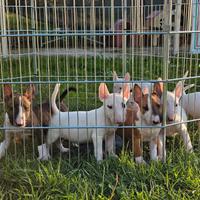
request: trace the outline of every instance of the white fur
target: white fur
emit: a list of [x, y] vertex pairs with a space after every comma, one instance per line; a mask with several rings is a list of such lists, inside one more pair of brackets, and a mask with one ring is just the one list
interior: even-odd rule
[[[157, 142], [155, 142], [160, 132], [161, 128], [158, 126], [161, 126], [161, 122], [155, 125], [154, 124], [155, 128], [145, 128], [145, 126], [151, 126], [153, 125], [152, 118], [152, 112], [150, 108], [149, 111], [148, 111], [143, 115], [139, 112], [137, 116], [138, 116], [139, 120], [136, 120], [136, 126], [144, 126], [144, 128], [138, 128], [139, 132], [140, 131], [142, 139], [143, 142], [148, 141], [150, 145], [150, 156], [151, 160], [157, 160]], [[136, 161], [137, 163], [137, 158]]]
[[[135, 87], [134, 86], [135, 84], [130, 81], [130, 74], [127, 72], [124, 77], [125, 78], [119, 78], [116, 73], [117, 72], [113, 72], [113, 81], [116, 81], [113, 84], [113, 92], [116, 93], [121, 93], [122, 90], [124, 86], [124, 82], [131, 82], [127, 84], [129, 84], [129, 88], [131, 89]], [[144, 82], [143, 84], [141, 79], [141, 83], [136, 83], [142, 88], [143, 92], [147, 89], [148, 91], [149, 94], [152, 90], [152, 86], [153, 84], [149, 82]]]
[[[11, 124], [7, 113], [5, 115], [4, 123], [5, 133], [5, 137], [4, 141], [0, 143], [0, 159], [4, 156], [5, 156], [6, 151], [8, 148], [10, 144], [11, 139], [11, 135], [15, 133], [16, 133], [20, 134], [19, 133], [23, 134], [24, 132], [24, 130], [20, 127], [14, 126]], [[31, 131], [26, 130], [26, 132], [25, 136], [31, 135]], [[8, 128], [12, 128], [13, 129], [8, 129]]]
[[141, 164], [146, 164], [146, 163], [142, 156], [137, 157], [135, 159], [136, 163]]
[[[200, 106], [199, 102], [200, 98], [200, 92], [196, 92], [192, 93], [184, 94], [181, 99], [180, 104], [184, 109], [188, 115], [189, 115], [194, 119], [200, 119]], [[198, 122], [198, 125], [200, 129], [200, 122]]]
[[[124, 122], [126, 114], [126, 107], [122, 109], [122, 103], [126, 103], [126, 99], [123, 98], [121, 94], [110, 94], [103, 100], [103, 104], [100, 108], [89, 111], [60, 112], [57, 107], [55, 103], [55, 99], [57, 95], [60, 86], [61, 85], [57, 84], [52, 95], [52, 107], [54, 114], [51, 119], [50, 126], [54, 127], [63, 126], [70, 127], [75, 127], [75, 128], [61, 129], [49, 129], [47, 137], [47, 146], [51, 145], [54, 142], [60, 137], [71, 141], [76, 143], [77, 142], [81, 143], [92, 140], [94, 145], [94, 151], [97, 161], [103, 160], [102, 142], [106, 135], [106, 141], [105, 139], [107, 150], [110, 154], [114, 153], [114, 136], [115, 128], [106, 128], [103, 126], [116, 125], [120, 122]], [[76, 128], [80, 126], [88, 127], [93, 126], [92, 128]], [[112, 105], [114, 109], [109, 109], [106, 105]], [[95, 128], [95, 126], [102, 126], [102, 128]]]
[[16, 124], [22, 126], [20, 127], [25, 127], [26, 125], [25, 115], [23, 111], [22, 104], [22, 99], [20, 95], [19, 97], [19, 110], [18, 114], [16, 118]]
[[[182, 93], [184, 89], [183, 86], [184, 82], [179, 81], [176, 86], [175, 90], [172, 92], [167, 91], [167, 119], [170, 120], [168, 119], [172, 120], [167, 122], [169, 123], [168, 124], [180, 123], [179, 124], [170, 126], [166, 128], [166, 136], [173, 136], [177, 134], [177, 133], [181, 135], [183, 139], [184, 144], [186, 149], [186, 151], [191, 152], [193, 151], [193, 149], [191, 141], [187, 128], [187, 123], [183, 123], [187, 121], [187, 117], [186, 113], [184, 109], [179, 103], [180, 97], [181, 99], [182, 94], [176, 94], [176, 90], [181, 89], [178, 91], [182, 91]], [[163, 129], [160, 134], [161, 134], [159, 138], [160, 140], [161, 147], [163, 147]], [[163, 148], [161, 152], [162, 153], [161, 157], [163, 158]], [[164, 150], [164, 154], [166, 155], [166, 150]]]

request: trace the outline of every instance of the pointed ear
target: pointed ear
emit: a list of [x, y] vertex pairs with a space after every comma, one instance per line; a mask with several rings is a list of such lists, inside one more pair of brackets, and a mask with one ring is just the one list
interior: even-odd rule
[[99, 87], [99, 99], [102, 101], [106, 99], [107, 99], [110, 94], [107, 87], [105, 83], [101, 83]]
[[183, 77], [184, 78], [186, 78], [188, 75], [189, 71], [186, 71], [186, 72]]
[[139, 104], [140, 105], [141, 105], [142, 97], [143, 93], [142, 95], [142, 90], [140, 86], [137, 84], [134, 85], [134, 90], [133, 95], [135, 102]]
[[122, 91], [121, 95], [128, 100], [130, 97], [130, 89], [129, 84], [125, 83]]
[[[160, 98], [161, 98], [161, 97], [163, 93], [163, 82], [157, 82], [155, 83], [154, 84], [154, 92], [156, 92]], [[162, 80], [160, 77], [158, 80]]]
[[25, 92], [24, 91], [24, 96], [28, 97], [26, 98], [29, 99], [31, 101], [35, 96], [35, 86], [32, 84], [30, 84], [27, 88]]
[[183, 85], [184, 85], [183, 81], [179, 81], [176, 85], [175, 90], [174, 90], [176, 98], [179, 99], [180, 99], [183, 94], [183, 89], [184, 89]]
[[126, 81], [130, 81], [130, 74], [127, 72], [125, 75], [124, 80]]
[[4, 87], [4, 96], [5, 98], [12, 97], [12, 89], [10, 84], [5, 84]]
[[116, 71], [113, 71], [113, 79], [114, 81], [118, 80], [118, 77]]

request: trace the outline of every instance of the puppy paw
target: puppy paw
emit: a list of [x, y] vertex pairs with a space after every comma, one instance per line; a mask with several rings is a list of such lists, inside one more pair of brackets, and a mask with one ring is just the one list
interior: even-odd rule
[[41, 157], [38, 157], [37, 160], [39, 161], [46, 161], [50, 159], [52, 157], [49, 155], [45, 155]]
[[69, 148], [61, 147], [63, 148], [59, 150], [63, 153], [66, 153], [70, 151], [70, 149]]
[[142, 156], [138, 156], [140, 157], [135, 157], [135, 160], [137, 164], [147, 164], [143, 158]]

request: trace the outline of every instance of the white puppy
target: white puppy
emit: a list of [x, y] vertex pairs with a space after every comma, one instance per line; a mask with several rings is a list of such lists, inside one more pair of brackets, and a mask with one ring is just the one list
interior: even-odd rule
[[[110, 155], [114, 153], [114, 135], [116, 128], [110, 128], [105, 126], [114, 126], [125, 121], [126, 113], [126, 103], [130, 95], [129, 86], [126, 83], [123, 93], [119, 94], [110, 94], [105, 83], [101, 83], [99, 87], [99, 99], [104, 103], [100, 108], [88, 111], [84, 111], [64, 112], [59, 111], [56, 105], [55, 101], [60, 85], [58, 84], [56, 85], [51, 99], [53, 115], [51, 119], [50, 126], [56, 129], [49, 129], [47, 137], [47, 147], [56, 141], [60, 137], [75, 142], [83, 143], [89, 141], [93, 141], [95, 156], [98, 162], [103, 159], [102, 146], [102, 142], [105, 137], [106, 149]], [[44, 159], [48, 159], [49, 153], [42, 158]], [[63, 127], [70, 127], [68, 128], [61, 128]], [[57, 128], [55, 127], [60, 127], [59, 129]]]
[[[194, 119], [198, 119], [200, 120], [200, 102], [199, 104], [200, 96], [200, 92], [195, 92], [191, 93], [187, 93], [189, 94], [184, 93], [180, 101], [180, 104], [184, 109], [188, 115], [192, 117]], [[200, 122], [199, 120], [198, 122], [198, 126], [200, 129]], [[195, 84], [191, 84], [190, 86], [189, 84], [189, 87], [193, 87], [194, 85]]]
[[[131, 82], [130, 79], [130, 74], [127, 72], [124, 77], [125, 78], [119, 78], [116, 72], [114, 70], [113, 75], [113, 82], [114, 80], [113, 88], [113, 92], [116, 93], [121, 93], [121, 92], [123, 88], [124, 82], [130, 82], [128, 83], [129, 85], [130, 90], [132, 93], [132, 91], [134, 87], [135, 83]], [[139, 85], [142, 89], [143, 92], [145, 92], [144, 90], [148, 89], [148, 90], [149, 95], [151, 93], [153, 84], [149, 82], [142, 82], [142, 81], [141, 79], [141, 83], [137, 83], [137, 85]]]
[[[182, 97], [184, 89], [184, 81], [179, 81], [176, 85], [176, 86], [173, 92], [167, 91], [167, 124], [171, 125], [173, 126], [166, 127], [166, 136], [172, 136], [178, 133], [182, 136], [186, 151], [191, 152], [193, 151], [193, 149], [190, 137], [188, 132], [187, 125], [186, 120], [187, 122], [187, 117], [186, 113], [184, 109], [179, 103], [181, 97]], [[162, 159], [163, 157], [163, 148], [162, 150], [163, 144], [163, 130], [162, 128], [160, 135], [160, 145], [161, 152], [159, 149], [159, 155]], [[161, 94], [163, 93], [163, 82], [159, 82], [155, 85], [158, 87], [156, 91]], [[161, 102], [163, 102], [163, 95], [161, 95]], [[165, 149], [164, 152], [166, 154]], [[176, 125], [173, 125], [171, 124], [175, 124]]]

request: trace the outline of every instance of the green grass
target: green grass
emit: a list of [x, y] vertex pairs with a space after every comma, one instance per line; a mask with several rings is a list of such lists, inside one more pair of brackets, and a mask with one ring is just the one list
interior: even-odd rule
[[185, 159], [185, 154], [179, 150], [173, 153], [173, 157], [170, 153], [166, 163], [151, 163], [148, 165], [138, 165], [134, 163], [131, 156], [126, 154], [121, 154], [118, 159], [113, 158], [109, 158], [99, 163], [96, 162], [92, 156], [89, 160], [81, 159], [78, 164], [76, 158], [73, 158], [70, 163], [66, 160], [53, 159], [51, 162], [44, 162], [40, 163], [35, 160], [30, 160], [26, 161], [18, 159], [17, 160], [9, 159], [3, 163], [2, 169], [3, 173], [0, 180], [1, 186], [0, 195], [5, 198], [16, 199], [200, 199], [200, 189], [199, 154], [189, 155]]
[[[136, 165], [131, 154], [127, 151], [120, 154], [118, 158], [108, 158], [100, 163], [96, 163], [92, 150], [87, 153], [83, 153], [82, 149], [72, 148], [71, 154], [60, 155], [54, 148], [53, 160], [46, 162], [38, 162], [36, 158], [33, 154], [32, 144], [29, 140], [25, 146], [21, 145], [11, 146], [6, 157], [0, 161], [0, 198], [4, 199], [110, 199], [200, 199], [200, 150], [199, 133], [195, 124], [189, 123], [189, 130], [195, 151], [195, 153], [189, 155], [185, 153], [182, 141], [179, 137], [167, 139], [167, 160], [164, 164], [160, 162], [156, 163], [152, 162], [146, 165]], [[111, 58], [105, 59], [98, 57], [95, 59], [89, 56], [86, 61], [84, 58], [68, 57], [47, 57], [37, 56], [38, 72], [37, 80], [46, 81], [55, 81], [59, 80], [64, 81], [85, 80], [85, 74], [89, 80], [94, 80], [96, 75], [96, 80], [112, 80], [112, 72], [114, 68], [120, 75], [122, 72], [122, 61], [119, 57], [114, 60]], [[69, 84], [67, 82], [60, 87], [62, 91], [67, 85], [74, 86], [78, 89], [78, 93], [70, 93], [65, 101], [70, 110], [89, 110], [98, 107], [101, 103], [98, 99], [98, 84], [89, 83]], [[32, 57], [25, 57], [20, 59], [5, 60], [1, 60], [0, 66], [1, 72], [1, 81], [34, 81], [34, 61]], [[161, 58], [153, 58], [153, 62], [148, 58], [135, 57], [132, 59], [128, 58], [126, 64], [127, 69], [133, 78], [138, 79], [142, 76], [146, 79], [155, 79], [162, 75], [163, 71], [163, 63]], [[191, 63], [186, 59], [171, 59], [169, 74], [169, 78], [181, 77], [186, 70], [190, 70], [191, 75], [199, 74], [199, 69], [194, 58]], [[39, 87], [39, 94], [35, 101], [43, 100], [50, 96], [54, 85], [42, 84]], [[0, 126], [3, 126], [3, 116], [4, 108], [0, 105]], [[145, 159], [149, 161], [148, 149], [145, 145], [144, 152]], [[19, 92], [22, 89], [16, 83], [13, 88]], [[168, 88], [172, 89], [175, 83], [171, 83]], [[192, 82], [199, 83], [198, 79], [189, 81]], [[112, 84], [108, 84], [111, 92], [112, 90]]]

